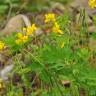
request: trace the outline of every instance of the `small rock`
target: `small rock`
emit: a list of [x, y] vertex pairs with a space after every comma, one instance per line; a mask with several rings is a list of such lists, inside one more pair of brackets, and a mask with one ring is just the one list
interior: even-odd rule
[[13, 64], [6, 66], [5, 68], [0, 71], [0, 78], [4, 80], [8, 80], [8, 75], [7, 77], [8, 73], [10, 73], [11, 72], [14, 66]]
[[24, 26], [30, 26], [31, 25], [30, 21], [27, 16], [20, 14], [19, 15], [12, 17], [6, 25], [4, 29], [0, 31], [1, 32], [3, 33], [1, 34], [8, 35], [14, 32], [20, 32]]
[[96, 32], [96, 26], [92, 25], [94, 26], [90, 26], [89, 25], [88, 30], [90, 33]]

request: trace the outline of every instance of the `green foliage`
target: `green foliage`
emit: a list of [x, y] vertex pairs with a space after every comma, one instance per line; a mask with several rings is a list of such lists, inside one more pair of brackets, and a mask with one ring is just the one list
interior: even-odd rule
[[[18, 74], [21, 78], [21, 79], [20, 83], [19, 80], [17, 83], [19, 84], [15, 85], [14, 86], [14, 82], [8, 83], [10, 90], [6, 90], [9, 91], [6, 93], [10, 96], [17, 96], [22, 93], [22, 85], [25, 89], [29, 89], [30, 91], [27, 96], [72, 96], [80, 96], [80, 90], [83, 88], [86, 95], [88, 94], [88, 96], [95, 96], [96, 94], [96, 68], [92, 68], [89, 60], [91, 55], [93, 55], [93, 54], [90, 49], [90, 45], [89, 47], [88, 44], [82, 43], [84, 44], [80, 44], [79, 41], [82, 40], [83, 36], [85, 36], [86, 38], [86, 40], [84, 42], [88, 40], [92, 37], [87, 37], [86, 36], [85, 32], [82, 36], [82, 33], [84, 30], [80, 33], [79, 34], [80, 37], [78, 39], [78, 36], [74, 36], [70, 31], [71, 30], [69, 26], [70, 17], [65, 14], [64, 15], [57, 18], [59, 24], [64, 32], [64, 34], [60, 36], [55, 33], [51, 32], [51, 33], [47, 35], [43, 35], [40, 37], [37, 36], [35, 39], [41, 41], [40, 44], [41, 45], [35, 44], [34, 44], [31, 42], [32, 40], [23, 46], [19, 46], [16, 49], [16, 45], [14, 41], [15, 37], [14, 35], [10, 36], [10, 38], [6, 38], [4, 41], [8, 44], [11, 50], [15, 50], [16, 53], [18, 48], [19, 51], [19, 53], [17, 54], [15, 54], [14, 58], [13, 58], [15, 66], [13, 72], [12, 71], [13, 75], [14, 78], [14, 74]], [[88, 27], [83, 24], [85, 24], [84, 20], [83, 22], [81, 22], [82, 27], [81, 29], [84, 29]], [[70, 82], [68, 87], [66, 87], [66, 81]], [[62, 43], [63, 41], [64, 43], [64, 47], [61, 47]], [[65, 84], [64, 84], [61, 82], [65, 82]], [[21, 86], [18, 85], [21, 84]], [[30, 76], [28, 75], [31, 74]], [[11, 84], [11, 89], [10, 87]]]

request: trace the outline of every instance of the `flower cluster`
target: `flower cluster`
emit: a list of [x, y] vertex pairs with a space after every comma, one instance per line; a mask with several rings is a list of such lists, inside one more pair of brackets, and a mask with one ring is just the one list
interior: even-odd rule
[[35, 35], [34, 34], [34, 32], [37, 28], [35, 24], [32, 24], [32, 26], [28, 26], [27, 28], [23, 28], [24, 33], [25, 32], [24, 36], [22, 33], [17, 33], [17, 38], [19, 39], [16, 40], [16, 44], [20, 44], [25, 43], [28, 41], [28, 37], [31, 36]]
[[45, 23], [51, 22], [55, 22], [56, 21], [55, 16], [55, 14], [51, 13], [47, 14], [45, 16]]
[[88, 5], [89, 3], [89, 5], [92, 9], [95, 8], [96, 8], [96, 0], [89, 0]]
[[1, 51], [5, 48], [5, 44], [1, 41], [0, 42], [0, 51]]
[[[34, 32], [35, 32], [37, 28], [35, 24], [32, 24], [32, 26], [28, 26], [27, 28], [23, 28], [23, 32], [25, 32], [24, 36], [22, 33], [17, 33], [17, 37], [16, 44], [20, 44], [24, 43], [28, 41], [29, 36], [34, 36]], [[52, 31], [60, 35], [64, 34], [62, 33], [64, 32], [60, 29], [60, 25], [57, 23], [55, 14], [53, 13], [48, 13], [50, 14], [46, 14], [45, 17], [45, 23], [52, 23]]]
[[52, 29], [53, 31], [54, 32], [55, 32], [61, 35], [63, 34], [63, 32], [60, 28], [60, 26], [56, 21]]
[[[55, 14], [53, 13], [48, 13], [50, 14], [46, 14], [45, 17], [45, 23], [50, 23], [48, 24], [52, 23], [52, 32], [59, 34], [60, 36], [64, 33], [63, 32], [60, 28], [60, 25], [57, 23]], [[65, 41], [63, 41], [60, 46], [62, 48], [64, 48], [65, 43], [63, 42]]]
[[23, 28], [24, 31], [26, 31], [26, 34], [27, 36], [34, 35], [34, 32], [37, 28], [35, 24], [32, 24], [32, 26], [28, 26], [27, 28]]
[[19, 39], [16, 40], [16, 44], [21, 44], [27, 42], [28, 38], [28, 36], [26, 35], [21, 34], [23, 33], [17, 33], [17, 38]]
[[60, 29], [60, 25], [57, 23], [56, 19], [55, 14], [51, 13], [47, 14], [45, 16], [45, 23], [49, 23], [52, 22], [53, 23], [52, 30], [54, 32], [61, 35], [62, 33], [63, 35], [63, 31]]
[[[34, 36], [35, 34], [35, 30], [36, 32], [37, 28], [35, 24], [32, 24], [32, 25], [25, 28], [23, 28], [22, 32], [19, 32], [17, 33], [15, 42], [17, 45], [21, 45], [25, 43], [29, 40], [29, 38]], [[45, 15], [45, 24], [51, 24], [51, 28], [52, 32], [53, 32], [60, 35], [60, 37], [63, 33], [63, 32], [60, 27], [61, 26], [57, 23], [56, 19], [56, 15], [53, 13], [49, 13]], [[5, 44], [1, 41], [0, 42], [0, 51], [1, 51], [5, 48]], [[64, 46], [64, 41], [61, 45], [61, 48], [65, 47]]]

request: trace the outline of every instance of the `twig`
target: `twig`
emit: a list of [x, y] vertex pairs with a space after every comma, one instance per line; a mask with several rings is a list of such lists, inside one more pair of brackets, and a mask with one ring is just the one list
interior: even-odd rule
[[9, 9], [6, 22], [8, 22], [9, 19], [11, 15], [12, 9], [12, 4], [10, 0], [9, 3]]
[[28, 2], [24, 2], [20, 8], [16, 13], [17, 14], [19, 14], [22, 9], [28, 4]]

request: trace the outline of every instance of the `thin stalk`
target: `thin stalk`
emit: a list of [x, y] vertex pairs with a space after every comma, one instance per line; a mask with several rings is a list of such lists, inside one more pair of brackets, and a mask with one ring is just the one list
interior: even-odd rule
[[31, 55], [34, 60], [40, 64], [45, 71], [48, 76], [49, 76], [51, 88], [53, 85], [53, 83], [51, 82], [53, 82], [49, 73], [41, 62], [32, 54], [26, 50], [23, 50], [26, 52]]

